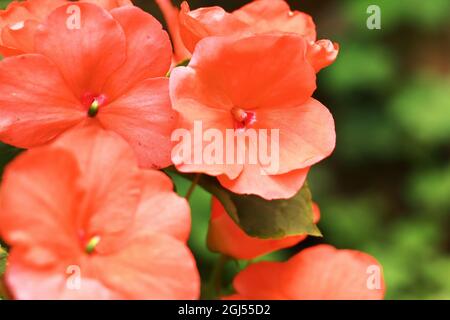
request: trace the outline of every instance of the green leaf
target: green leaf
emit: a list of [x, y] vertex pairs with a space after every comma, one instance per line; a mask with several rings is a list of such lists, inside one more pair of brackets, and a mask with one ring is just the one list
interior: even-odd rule
[[[255, 195], [238, 195], [222, 187], [215, 177], [202, 175], [198, 183], [202, 187], [207, 191], [214, 195], [222, 204], [227, 212], [231, 217], [248, 235], [264, 239], [276, 239], [295, 235], [306, 234], [316, 236], [321, 236], [320, 229], [313, 223], [312, 200], [310, 191], [307, 183], [292, 199], [287, 199], [273, 200], [269, 201]], [[191, 180], [196, 175], [177, 173]]]
[[306, 183], [303, 188], [291, 199], [272, 200], [268, 201], [256, 196], [245, 196], [233, 194], [230, 197], [236, 206], [238, 215], [238, 222], [247, 234], [262, 238], [281, 238], [293, 235], [306, 234], [320, 236], [321, 234], [317, 226], [313, 223], [312, 200], [310, 190]]

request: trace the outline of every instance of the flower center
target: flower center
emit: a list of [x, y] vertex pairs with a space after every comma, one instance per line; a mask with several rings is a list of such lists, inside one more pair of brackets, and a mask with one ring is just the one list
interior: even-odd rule
[[88, 254], [92, 254], [95, 250], [95, 249], [99, 243], [101, 239], [101, 237], [99, 236], [94, 236], [88, 241], [85, 248], [85, 252]]
[[98, 94], [98, 95], [90, 93], [85, 93], [81, 99], [82, 105], [87, 109], [87, 113], [89, 117], [94, 117], [96, 116], [98, 112], [100, 107], [105, 105], [107, 101], [107, 99], [106, 95], [102, 94]]
[[235, 129], [244, 129], [250, 126], [256, 122], [256, 113], [252, 111], [246, 111], [240, 108], [234, 107], [231, 109], [231, 113], [235, 121]]

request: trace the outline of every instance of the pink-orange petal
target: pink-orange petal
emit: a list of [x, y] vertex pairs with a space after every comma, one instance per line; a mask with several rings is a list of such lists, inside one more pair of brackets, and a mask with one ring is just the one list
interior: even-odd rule
[[16, 24], [18, 22], [20, 22], [34, 18], [28, 9], [20, 2], [14, 1], [9, 3], [9, 4], [5, 10], [0, 10], [0, 28], [8, 27], [8, 26]]
[[104, 127], [117, 133], [123, 137], [131, 146], [134, 150], [138, 159], [139, 165], [146, 168], [161, 168], [169, 166], [172, 163], [170, 158], [172, 146], [170, 139], [171, 134], [176, 125], [177, 115], [175, 111], [171, 108], [168, 89], [168, 78], [155, 78], [146, 80], [138, 84], [112, 103], [99, 111], [98, 118], [101, 123]]
[[66, 130], [72, 127], [81, 121], [84, 115], [77, 101], [64, 82], [57, 69], [49, 60], [42, 56], [33, 54], [7, 58], [0, 62], [0, 140], [18, 147], [29, 148], [48, 142]]
[[[79, 250], [76, 241], [76, 230], [72, 223], [75, 218], [79, 203], [83, 190], [79, 184], [81, 173], [77, 162], [73, 155], [64, 150], [43, 148], [36, 148], [21, 155], [7, 167], [3, 178], [0, 196], [0, 236], [11, 245], [36, 248], [43, 247], [51, 248], [60, 255], [65, 256], [76, 255]], [[34, 256], [34, 261], [45, 266], [56, 259], [54, 255], [39, 254]]]
[[258, 120], [255, 126], [260, 129], [270, 128], [279, 130], [279, 172], [280, 174], [311, 166], [329, 156], [335, 148], [336, 138], [334, 120], [328, 109], [317, 100], [310, 98], [304, 103], [295, 108], [283, 109], [268, 109], [258, 110], [256, 115]]
[[191, 53], [193, 52], [197, 43], [202, 39], [209, 36], [228, 36], [232, 35], [237, 36], [242, 36], [249, 33], [249, 26], [235, 17], [231, 14], [226, 12], [223, 8], [217, 6], [201, 8], [191, 11], [187, 2], [185, 0], [181, 5], [181, 10], [179, 15], [180, 31], [181, 36], [186, 47]]
[[0, 11], [0, 54], [6, 57], [21, 54], [34, 52], [34, 36], [39, 23], [43, 21], [51, 11], [67, 2], [64, 0], [27, 0], [29, 1], [18, 2], [14, 1], [9, 4], [6, 10]]
[[193, 256], [186, 245], [170, 236], [158, 233], [131, 241], [120, 252], [106, 256], [94, 256], [94, 264], [103, 271], [98, 275], [104, 284], [111, 290], [120, 294], [122, 299], [146, 299], [190, 300], [199, 298], [200, 288], [200, 279]]
[[207, 85], [211, 93], [205, 91], [204, 95], [213, 95], [220, 90], [235, 106], [244, 109], [267, 108], [285, 108], [298, 106], [309, 98], [316, 88], [314, 70], [309, 64], [305, 57], [307, 47], [304, 38], [289, 34], [279, 35], [271, 35], [265, 34], [248, 37], [237, 40], [227, 37], [209, 37], [199, 42], [189, 65], [192, 68], [196, 70], [200, 82]]
[[[293, 257], [287, 262], [283, 280], [286, 284], [283, 289], [290, 297], [300, 299], [347, 300], [363, 300], [382, 299], [384, 295], [384, 284], [381, 266], [374, 258], [365, 253], [353, 250], [338, 250], [331, 246], [327, 245], [319, 245], [304, 250]], [[370, 276], [373, 267], [378, 268], [380, 279], [379, 288], [372, 287]]]
[[250, 26], [254, 33], [280, 32], [295, 33], [304, 37], [309, 41], [315, 41], [316, 35], [315, 25], [312, 18], [305, 13], [297, 11], [291, 11], [287, 2], [283, 0], [256, 0], [233, 12], [233, 15]]
[[97, 250], [104, 251], [110, 251], [109, 244], [114, 247], [116, 242], [117, 234], [129, 228], [133, 222], [141, 193], [141, 183], [140, 170], [137, 166], [136, 158], [132, 150], [122, 138], [113, 132], [103, 130], [95, 126], [69, 131], [54, 143], [54, 147], [62, 148], [71, 152], [79, 163], [83, 177], [82, 183], [85, 190], [85, 196], [80, 201], [76, 225], [85, 233], [79, 236], [84, 237], [86, 242], [93, 236], [100, 236], [101, 240]]
[[[193, 68], [178, 67], [171, 73], [170, 90], [173, 109], [179, 112], [179, 118], [178, 127], [172, 136], [174, 141], [174, 147], [172, 151], [172, 161], [176, 165], [177, 169], [183, 172], [201, 172], [216, 176], [221, 174], [225, 174], [231, 178], [236, 178], [242, 170], [242, 164], [232, 163], [227, 162], [226, 158], [227, 152], [231, 155], [231, 146], [224, 148], [220, 144], [216, 162], [214, 156], [208, 157], [214, 153], [209, 151], [208, 146], [213, 144], [215, 139], [211, 137], [211, 139], [203, 138], [203, 134], [211, 130], [219, 133], [222, 138], [222, 143], [226, 143], [226, 134], [227, 129], [234, 130], [234, 126], [230, 111], [231, 105], [225, 98], [222, 102], [219, 97], [206, 94], [208, 89], [206, 84], [199, 84], [195, 76], [196, 72]], [[224, 151], [220, 157], [220, 151]], [[233, 149], [237, 149], [236, 144]], [[238, 152], [235, 150], [234, 155]]]
[[10, 26], [4, 27], [1, 31], [1, 36], [3, 45], [10, 48], [13, 48], [19, 52], [24, 53], [34, 53], [34, 40], [35, 32], [39, 22], [35, 20], [27, 20], [18, 23], [14, 26]]
[[308, 60], [316, 71], [317, 72], [333, 63], [336, 59], [339, 51], [339, 46], [337, 43], [333, 43], [329, 40], [320, 40], [311, 43], [308, 48], [307, 55]]
[[173, 190], [173, 185], [169, 177], [160, 171], [152, 170], [142, 170], [143, 188], [140, 201], [133, 225], [129, 231], [132, 238], [139, 238], [148, 236], [154, 233], [162, 233], [173, 237], [183, 242], [187, 241], [189, 236], [191, 224], [190, 209], [186, 200], [176, 194]]
[[56, 260], [51, 264], [44, 267], [40, 266], [31, 260], [24, 259], [24, 252], [20, 249], [13, 248], [8, 258], [9, 262], [8, 268], [5, 275], [5, 279], [13, 298], [20, 300], [102, 300], [119, 299], [121, 296], [108, 288], [100, 282], [90, 270], [88, 265], [79, 257], [72, 257], [65, 259]]
[[219, 176], [218, 179], [221, 185], [233, 192], [239, 194], [252, 194], [257, 195], [267, 200], [280, 199], [287, 199], [292, 197], [300, 190], [304, 183], [308, 174], [309, 168], [299, 169], [286, 173], [277, 175], [265, 175], [261, 173], [262, 167], [259, 165], [245, 165], [241, 174], [235, 179], [231, 179], [224, 175]]
[[43, 54], [55, 63], [77, 98], [81, 98], [86, 93], [101, 94], [103, 87], [110, 75], [122, 65], [126, 58], [126, 40], [124, 32], [118, 22], [105, 10], [93, 4], [80, 2], [75, 4], [71, 3], [60, 7], [53, 11], [48, 18], [38, 29], [36, 33], [35, 44], [36, 52]]
[[[214, 82], [208, 81], [202, 78], [198, 70], [189, 66], [187, 67], [177, 67], [171, 72], [170, 81], [170, 92], [173, 108], [186, 117], [193, 119], [201, 114], [190, 115], [194, 108], [201, 109], [205, 107], [213, 109], [222, 109], [229, 112], [233, 106], [233, 102], [226, 92], [224, 92], [220, 86], [215, 86]], [[188, 107], [183, 106], [188, 103]]]
[[[264, 262], [253, 264], [237, 275], [233, 283], [237, 293], [246, 299], [282, 299], [305, 300], [370, 300], [383, 299], [385, 289], [381, 266], [373, 257], [362, 252], [351, 250], [338, 250], [328, 245], [318, 245], [304, 250], [294, 256], [287, 261], [282, 263]], [[379, 283], [375, 283], [378, 279]]]
[[283, 292], [281, 288], [283, 284], [283, 274], [285, 266], [282, 262], [272, 262], [265, 261], [252, 264], [242, 271], [234, 278], [233, 283], [234, 288], [240, 296], [235, 296], [234, 299], [259, 300], [266, 300], [289, 299], [289, 297]]
[[132, 6], [133, 4], [131, 0], [81, 0], [84, 2], [92, 3], [97, 5], [107, 10], [111, 10], [124, 6]]
[[24, 52], [16, 48], [13, 48], [5, 46], [0, 44], [0, 55], [4, 57], [9, 57], [17, 55], [24, 54]]
[[125, 62], [109, 79], [103, 90], [111, 93], [109, 97], [111, 100], [118, 97], [143, 80], [156, 77], [164, 77], [169, 69], [172, 58], [172, 51], [170, 41], [167, 32], [163, 30], [161, 24], [154, 17], [138, 8], [133, 6], [126, 6], [112, 10], [111, 13], [115, 20], [119, 22], [125, 33], [127, 45], [127, 57]]
[[34, 19], [38, 21], [43, 21], [49, 14], [52, 11], [58, 7], [67, 3], [67, 0], [26, 0], [28, 1], [23, 1], [20, 5], [27, 9]]
[[[243, 170], [243, 164], [231, 158], [232, 155], [237, 156], [239, 150], [245, 149], [237, 146], [233, 137], [233, 130], [231, 130], [231, 138], [227, 140], [227, 129], [220, 120], [220, 118], [210, 118], [209, 115], [215, 114], [220, 116], [220, 112], [204, 109], [202, 122], [204, 131], [200, 132], [199, 121], [192, 128], [183, 118], [180, 122], [181, 126], [174, 131], [174, 146], [172, 150], [172, 161], [176, 167], [181, 172], [192, 172], [203, 173], [214, 176], [224, 175], [232, 179], [236, 179]], [[231, 141], [228, 146], [226, 141]], [[226, 159], [229, 155], [230, 159]], [[228, 116], [225, 113], [224, 117]]]

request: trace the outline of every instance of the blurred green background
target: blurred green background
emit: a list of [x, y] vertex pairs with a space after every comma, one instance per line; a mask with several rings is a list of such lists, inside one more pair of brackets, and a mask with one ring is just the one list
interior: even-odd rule
[[[337, 147], [333, 155], [312, 169], [309, 179], [314, 198], [321, 208], [322, 218], [319, 225], [324, 235], [324, 239], [310, 238], [295, 248], [269, 255], [261, 259], [283, 259], [302, 248], [324, 242], [338, 247], [362, 250], [375, 256], [383, 265], [388, 299], [450, 299], [450, 48], [450, 0], [423, 1], [419, 0], [298, 0], [289, 1], [292, 7], [310, 13], [316, 22], [318, 37], [339, 42], [341, 50], [337, 62], [318, 74], [318, 89], [314, 96], [331, 110], [335, 118], [337, 134]], [[209, 195], [198, 188], [192, 197], [193, 227], [190, 242], [203, 277], [207, 278], [218, 255], [208, 252], [205, 244], [209, 215]], [[370, 30], [366, 27], [367, 9], [372, 3], [381, 7], [381, 30]], [[208, 1], [192, 0], [190, 4], [192, 9], [202, 6], [220, 5], [230, 11], [248, 2], [235, 0]], [[161, 14], [152, 0], [133, 0], [137, 4], [161, 19]], [[16, 153], [9, 147], [0, 145], [0, 167], [4, 166]], [[242, 262], [227, 264], [227, 278], [223, 281], [228, 284], [235, 271], [246, 264]], [[184, 195], [189, 183], [176, 178], [177, 190]]]

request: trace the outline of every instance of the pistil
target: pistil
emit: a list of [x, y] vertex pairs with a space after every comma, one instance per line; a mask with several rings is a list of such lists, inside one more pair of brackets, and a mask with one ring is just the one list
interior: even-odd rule
[[101, 239], [101, 237], [99, 236], [93, 236], [88, 242], [85, 248], [85, 252], [88, 254], [92, 254], [95, 250], [95, 249], [99, 243]]

